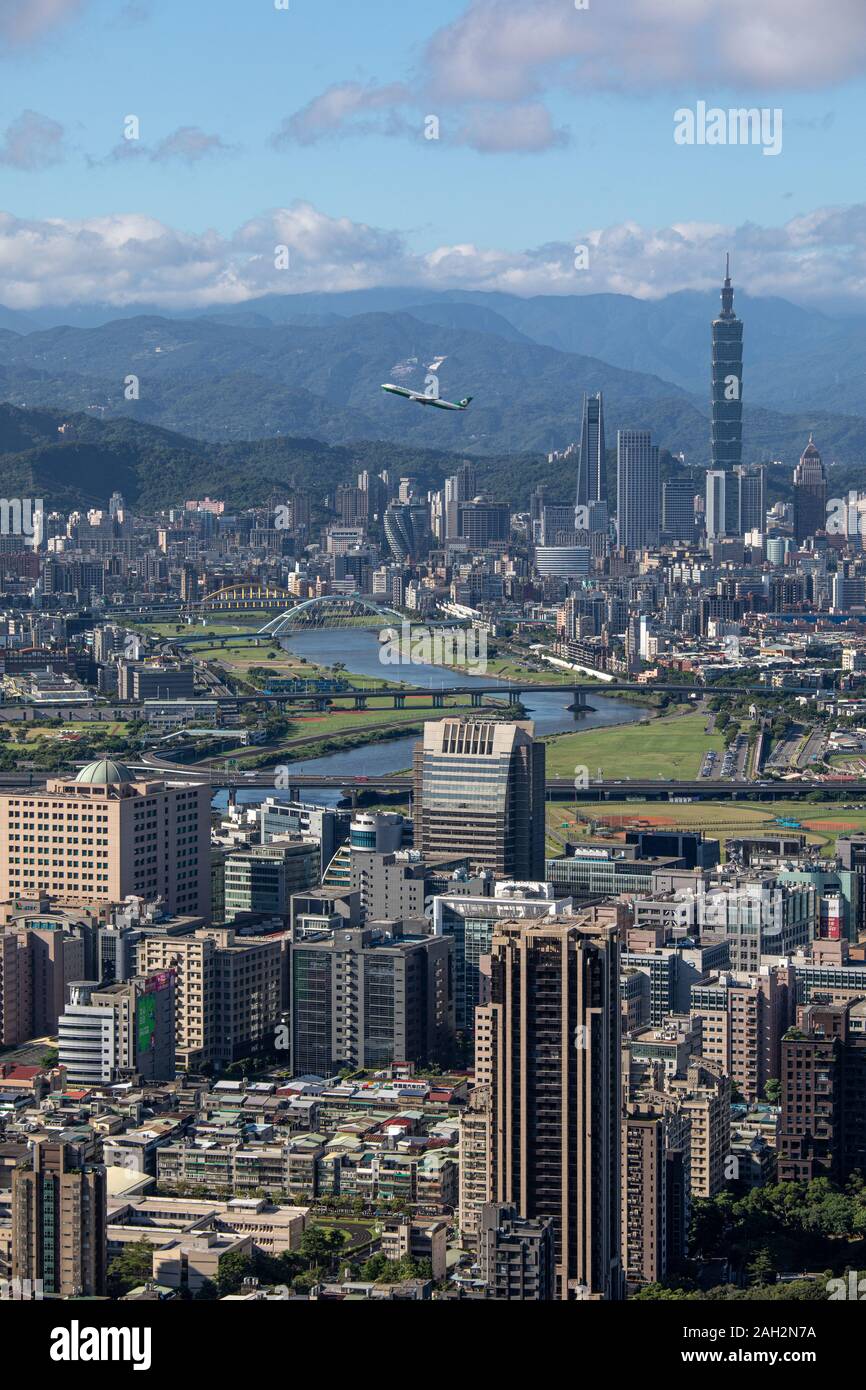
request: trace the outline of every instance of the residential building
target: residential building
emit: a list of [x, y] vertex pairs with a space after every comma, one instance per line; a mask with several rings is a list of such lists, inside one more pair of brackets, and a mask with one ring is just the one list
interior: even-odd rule
[[554, 1223], [558, 1299], [617, 1298], [621, 1295], [620, 1234], [620, 1023], [618, 938], [612, 916], [599, 910], [557, 922], [503, 923], [493, 936], [491, 1002], [477, 1009], [476, 1078], [490, 1090], [493, 1201], [512, 1204], [523, 1218], [548, 1218]]
[[522, 1217], [515, 1205], [507, 1203], [491, 1203], [482, 1206], [479, 1237], [479, 1257], [481, 1276], [492, 1298], [498, 1301], [553, 1301], [557, 1296], [556, 1273], [556, 1243], [554, 1223], [551, 1217]]
[[30, 1164], [15, 1167], [12, 1174], [12, 1277], [17, 1280], [42, 1282], [43, 1295], [68, 1298], [104, 1297], [106, 1292], [106, 1215], [107, 1205], [105, 1168], [85, 1161], [74, 1144], [39, 1139], [34, 1144]]
[[415, 1062], [446, 1060], [454, 1038], [454, 1010], [452, 944], [449, 938], [428, 935], [425, 923], [368, 923], [366, 927], [307, 935], [291, 944], [292, 1013], [292, 1063], [295, 1073], [331, 1076], [342, 1068], [382, 1067], [396, 1061]]

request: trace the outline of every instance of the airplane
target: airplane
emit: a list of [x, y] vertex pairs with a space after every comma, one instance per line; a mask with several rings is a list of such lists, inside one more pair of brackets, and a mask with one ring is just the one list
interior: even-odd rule
[[465, 410], [470, 404], [473, 398], [468, 396], [456, 403], [441, 399], [439, 394], [438, 369], [447, 358], [441, 357], [434, 360], [428, 367], [429, 374], [426, 380], [424, 392], [418, 392], [390, 383], [382, 384], [382, 391], [411, 400], [419, 404], [447, 410]]

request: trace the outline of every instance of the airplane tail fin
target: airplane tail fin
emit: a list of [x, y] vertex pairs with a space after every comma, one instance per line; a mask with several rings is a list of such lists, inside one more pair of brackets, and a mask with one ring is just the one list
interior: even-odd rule
[[470, 404], [473, 399], [472, 397], [467, 397], [462, 399], [459, 403], [461, 408], [465, 409]]

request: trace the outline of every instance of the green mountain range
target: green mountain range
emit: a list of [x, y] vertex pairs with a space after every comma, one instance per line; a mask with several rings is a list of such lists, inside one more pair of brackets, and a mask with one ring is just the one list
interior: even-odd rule
[[[708, 372], [710, 307], [697, 296], [674, 296], [654, 306], [618, 295], [520, 300], [506, 296], [436, 298], [402, 306], [417, 290], [262, 300], [237, 310], [187, 318], [144, 316], [120, 318], [92, 327], [57, 326], [26, 333], [0, 328], [0, 399], [22, 407], [52, 407], [150, 424], [212, 442], [248, 441], [285, 435], [347, 446], [364, 439], [477, 456], [560, 451], [577, 437], [583, 391], [604, 391], [610, 444], [618, 427], [648, 427], [659, 445], [696, 466], [707, 466], [709, 430], [707, 392], [689, 388]], [[866, 453], [866, 418], [794, 403], [788, 412], [758, 402], [757, 370], [745, 370], [744, 448], [746, 461], [779, 459], [791, 467], [813, 431], [826, 458], [852, 467]], [[472, 408], [462, 414], [434, 413], [380, 392], [384, 380], [422, 388], [428, 363], [440, 355], [446, 358], [439, 374], [444, 397], [474, 396]], [[763, 340], [778, 353], [803, 340], [808, 312], [783, 303], [773, 320], [762, 300]], [[366, 311], [377, 298], [389, 307]], [[591, 342], [599, 345], [591, 356], [582, 349]], [[627, 355], [628, 366], [607, 359]]]

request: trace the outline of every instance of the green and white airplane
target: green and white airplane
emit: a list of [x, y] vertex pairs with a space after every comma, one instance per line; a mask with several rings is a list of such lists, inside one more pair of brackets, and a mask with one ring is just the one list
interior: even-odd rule
[[470, 404], [473, 398], [468, 396], [456, 403], [441, 399], [439, 392], [438, 369], [446, 359], [442, 356], [429, 365], [424, 392], [415, 391], [390, 383], [382, 384], [382, 391], [411, 400], [419, 404], [447, 410], [465, 410]]

